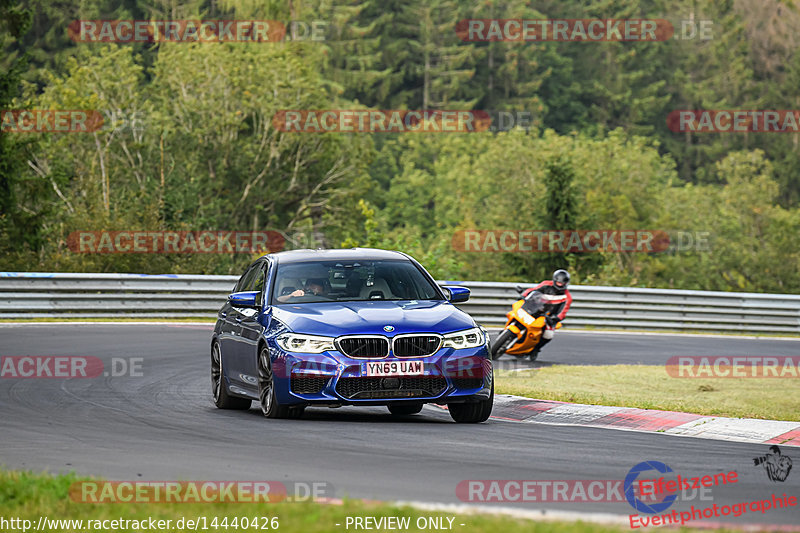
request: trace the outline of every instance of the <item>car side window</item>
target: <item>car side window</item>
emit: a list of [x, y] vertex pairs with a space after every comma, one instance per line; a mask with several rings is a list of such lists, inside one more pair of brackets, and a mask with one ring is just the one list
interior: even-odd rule
[[254, 291], [262, 291], [264, 287], [265, 278], [266, 278], [264, 267], [264, 265], [259, 265], [261, 266], [257, 269], [253, 284], [249, 290]]
[[252, 287], [246, 290], [257, 291], [259, 292], [257, 299], [258, 304], [263, 304], [263, 297], [268, 265], [266, 262], [260, 264], [256, 270], [256, 274], [254, 278]]
[[251, 286], [258, 269], [259, 265], [252, 265], [242, 276], [239, 281], [235, 289], [235, 292], [239, 292], [252, 290], [248, 288]]

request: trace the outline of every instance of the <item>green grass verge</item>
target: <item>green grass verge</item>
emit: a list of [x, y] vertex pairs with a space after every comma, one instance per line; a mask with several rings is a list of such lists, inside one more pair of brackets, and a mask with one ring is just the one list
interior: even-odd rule
[[496, 371], [496, 392], [542, 399], [588, 404], [632, 407], [687, 412], [705, 415], [800, 421], [800, 378], [674, 378], [669, 376], [664, 366], [626, 365], [591, 366], [587, 365], [558, 365], [523, 371]]
[[[422, 511], [414, 508], [387, 504], [369, 503], [358, 500], [346, 500], [340, 505], [312, 503], [234, 504], [197, 504], [193, 503], [173, 504], [92, 504], [72, 502], [69, 498], [69, 486], [82, 478], [72, 475], [55, 476], [12, 471], [0, 471], [0, 517], [30, 520], [34, 529], [40, 516], [61, 520], [78, 519], [87, 520], [145, 520], [151, 517], [157, 520], [172, 520], [172, 528], [159, 531], [186, 531], [173, 527], [180, 518], [195, 520], [199, 517], [206, 517], [207, 531], [242, 531], [242, 528], [221, 527], [222, 519], [227, 516], [230, 524], [235, 517], [247, 517], [249, 521], [256, 517], [278, 517], [278, 531], [289, 533], [346, 532], [345, 519], [349, 516], [394, 517], [411, 517], [411, 526], [407, 531], [420, 531], [415, 527], [417, 517], [455, 517], [452, 531], [467, 533], [536, 533], [601, 532], [616, 533], [630, 530], [623, 527], [577, 522], [535, 521], [490, 514], [467, 514], [455, 515], [451, 513]], [[55, 527], [47, 531], [89, 531]], [[260, 518], [257, 528], [250, 527], [248, 531], [263, 531]], [[216, 516], [219, 526], [213, 529], [210, 524]], [[127, 528], [119, 528], [112, 531], [135, 531]]]

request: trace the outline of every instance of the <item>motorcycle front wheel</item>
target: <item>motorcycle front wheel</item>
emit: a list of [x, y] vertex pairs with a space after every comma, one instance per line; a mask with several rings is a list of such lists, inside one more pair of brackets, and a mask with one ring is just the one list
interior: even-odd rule
[[491, 349], [492, 360], [496, 360], [504, 354], [505, 352], [517, 339], [516, 335], [511, 331], [505, 328], [501, 333], [496, 340]]

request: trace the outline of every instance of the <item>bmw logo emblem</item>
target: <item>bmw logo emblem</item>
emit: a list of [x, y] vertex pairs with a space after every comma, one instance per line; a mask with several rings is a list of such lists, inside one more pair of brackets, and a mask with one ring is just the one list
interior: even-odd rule
[[386, 332], [390, 332], [394, 331], [395, 328], [394, 327], [390, 325], [387, 325], [383, 327], [383, 330]]

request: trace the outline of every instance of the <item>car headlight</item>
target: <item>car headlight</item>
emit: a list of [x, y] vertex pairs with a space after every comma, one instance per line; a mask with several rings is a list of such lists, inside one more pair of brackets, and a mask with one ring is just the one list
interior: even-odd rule
[[334, 338], [293, 333], [285, 333], [277, 336], [276, 341], [282, 349], [289, 352], [312, 353], [319, 353], [334, 350]]
[[485, 344], [485, 338], [484, 333], [481, 328], [473, 328], [461, 331], [444, 335], [443, 347], [448, 347], [456, 349], [474, 348], [479, 347]]

